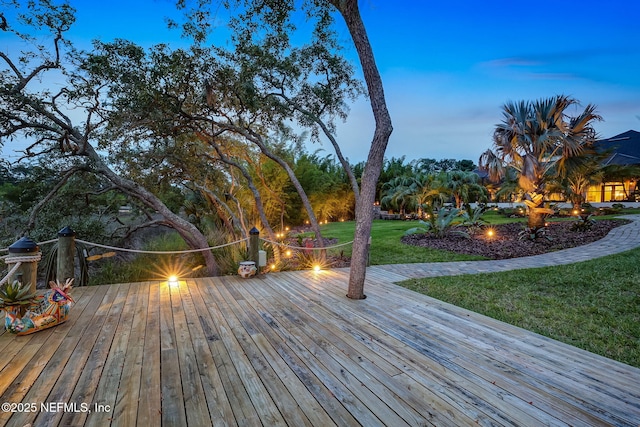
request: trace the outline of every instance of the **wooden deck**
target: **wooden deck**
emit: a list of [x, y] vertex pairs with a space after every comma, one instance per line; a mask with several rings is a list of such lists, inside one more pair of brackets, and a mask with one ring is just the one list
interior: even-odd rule
[[69, 426], [190, 426], [225, 425], [354, 426], [401, 425], [467, 426], [611, 425], [639, 427], [640, 423], [640, 370], [411, 292], [392, 284], [403, 276], [371, 267], [365, 289], [368, 299], [355, 302], [346, 298], [347, 271], [277, 273], [244, 281], [234, 276], [182, 281], [177, 288], [154, 282], [80, 288], [73, 290], [77, 301], [69, 321], [49, 330], [23, 337], [0, 334], [0, 403], [13, 403], [12, 412], [0, 411], [0, 425]]

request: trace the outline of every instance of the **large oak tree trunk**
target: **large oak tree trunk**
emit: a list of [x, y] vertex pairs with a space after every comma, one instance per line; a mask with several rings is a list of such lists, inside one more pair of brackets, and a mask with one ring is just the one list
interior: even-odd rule
[[360, 196], [357, 200], [355, 213], [356, 223], [347, 297], [354, 299], [364, 299], [364, 285], [369, 248], [368, 246], [373, 218], [373, 205], [375, 200], [376, 186], [384, 161], [384, 154], [393, 129], [390, 115], [387, 109], [382, 82], [368, 37], [358, 9], [357, 0], [331, 0], [344, 19], [349, 30], [360, 59], [367, 87], [372, 110], [375, 120], [375, 129], [366, 164], [361, 181]]
[[[89, 143], [84, 144], [84, 153], [94, 162], [96, 172], [101, 174], [114, 184], [120, 190], [136, 198], [142, 202], [147, 206], [157, 211], [165, 220], [167, 225], [175, 229], [191, 248], [196, 249], [203, 249], [208, 247], [208, 240], [196, 226], [172, 212], [165, 204], [152, 193], [141, 186], [120, 176], [111, 170], [102, 160]], [[203, 256], [208, 274], [214, 276], [219, 275], [219, 269], [211, 250], [201, 250]]]

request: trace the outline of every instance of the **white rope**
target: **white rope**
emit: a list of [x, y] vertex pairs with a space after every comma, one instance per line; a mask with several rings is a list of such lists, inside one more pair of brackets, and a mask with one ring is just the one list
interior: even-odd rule
[[7, 282], [9, 277], [18, 269], [23, 262], [37, 262], [41, 260], [42, 254], [41, 252], [37, 252], [32, 255], [12, 256], [7, 255], [7, 256], [2, 257], [6, 264], [15, 264], [13, 267], [1, 281], [0, 279], [0, 286]]
[[249, 240], [246, 238], [237, 241], [218, 246], [205, 248], [188, 250], [176, 251], [154, 251], [140, 250], [121, 248], [89, 242], [80, 239], [76, 239], [76, 241], [89, 245], [106, 249], [117, 251], [136, 253], [155, 254], [179, 254], [199, 252], [207, 251], [217, 249], [236, 244]]
[[40, 261], [42, 257], [42, 253], [38, 251], [32, 255], [10, 256], [5, 257], [4, 260], [6, 264], [18, 263], [25, 262], [38, 262]]
[[0, 279], [0, 286], [4, 285], [5, 282], [7, 282], [9, 277], [13, 275], [17, 269], [21, 266], [22, 262], [17, 262], [16, 264], [7, 274], [1, 281]]
[[39, 242], [36, 244], [40, 246], [55, 242], [59, 241], [58, 240], [58, 238], [54, 239], [52, 239], [47, 241]]
[[262, 241], [280, 246], [281, 246], [292, 249], [305, 250], [322, 250], [333, 249], [352, 244], [354, 242], [353, 240], [345, 243], [332, 246], [324, 247], [320, 247], [316, 248], [316, 247], [311, 248], [303, 247], [293, 246], [278, 242], [276, 242], [261, 238]]
[[[53, 239], [41, 242], [38, 242], [37, 245], [40, 246], [55, 242], [59, 241], [58, 240], [57, 238], [55, 239]], [[0, 248], [0, 252], [7, 252], [9, 251], [9, 247], [5, 247], [7, 248]], [[0, 259], [6, 257], [6, 255], [2, 257], [0, 257]]]
[[[58, 238], [54, 239], [53, 239], [41, 242], [38, 242], [37, 245], [40, 246], [55, 242], [59, 241], [58, 240]], [[0, 248], [0, 252], [7, 252], [9, 251], [9, 247], [5, 247], [7, 248]]]

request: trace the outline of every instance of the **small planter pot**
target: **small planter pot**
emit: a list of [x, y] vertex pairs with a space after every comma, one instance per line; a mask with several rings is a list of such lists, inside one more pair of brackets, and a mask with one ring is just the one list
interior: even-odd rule
[[249, 278], [255, 275], [257, 271], [257, 269], [254, 261], [243, 261], [239, 263], [239, 266], [238, 273], [241, 277], [245, 278]]

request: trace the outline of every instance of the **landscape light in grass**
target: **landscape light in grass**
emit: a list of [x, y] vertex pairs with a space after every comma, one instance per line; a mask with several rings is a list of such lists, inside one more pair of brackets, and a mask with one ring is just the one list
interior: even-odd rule
[[495, 236], [495, 232], [494, 229], [490, 228], [486, 230], [486, 236], [489, 238], [491, 238]]
[[288, 259], [289, 258], [292, 256], [292, 252], [291, 250], [287, 250], [285, 253], [285, 255]]

